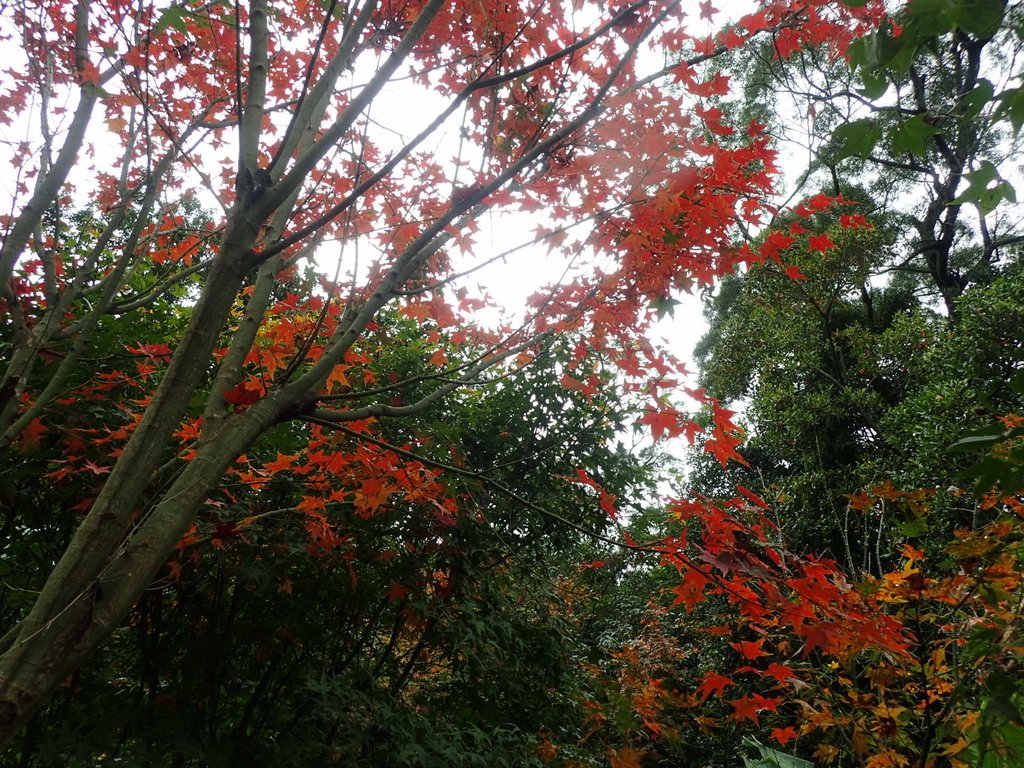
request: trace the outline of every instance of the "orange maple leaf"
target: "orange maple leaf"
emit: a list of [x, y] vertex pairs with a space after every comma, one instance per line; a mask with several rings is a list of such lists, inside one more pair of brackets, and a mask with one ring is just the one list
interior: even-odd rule
[[286, 455], [278, 452], [276, 459], [263, 465], [263, 469], [271, 474], [275, 474], [284, 470], [291, 469], [297, 456], [295, 455]]

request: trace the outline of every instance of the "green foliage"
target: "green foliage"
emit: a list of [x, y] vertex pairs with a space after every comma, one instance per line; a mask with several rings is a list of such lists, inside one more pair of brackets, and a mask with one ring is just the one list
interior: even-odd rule
[[991, 213], [998, 205], [1004, 199], [1010, 202], [1016, 202], [1016, 195], [1013, 187], [1005, 180], [1000, 177], [995, 166], [989, 161], [983, 160], [977, 170], [963, 174], [969, 183], [968, 188], [952, 201], [952, 204], [960, 204], [973, 201], [984, 216]]
[[744, 765], [748, 768], [815, 768], [811, 762], [765, 746], [752, 737], [744, 737], [743, 742], [746, 746], [754, 748], [759, 753], [759, 757], [753, 759], [743, 756]]
[[833, 139], [838, 146], [834, 159], [838, 161], [853, 156], [864, 158], [868, 156], [882, 138], [882, 132], [877, 121], [869, 118], [864, 118], [840, 125], [833, 134]]
[[[883, 264], [885, 236], [879, 231], [844, 235], [828, 230], [838, 246], [834, 254], [791, 252], [788, 258], [807, 278], [794, 282], [774, 265], [766, 264], [725, 281], [709, 309], [710, 330], [697, 349], [703, 381], [711, 393], [728, 402], [742, 402], [750, 434], [744, 453], [752, 465], [739, 478], [777, 501], [786, 540], [800, 549], [826, 551], [856, 572], [883, 553], [892, 551], [888, 536], [923, 528], [898, 518], [874, 522], [850, 511], [848, 495], [888, 478], [902, 488], [951, 488], [968, 483], [956, 475], [974, 461], [946, 450], [955, 438], [971, 429], [989, 429], [991, 415], [1015, 411], [1022, 402], [1014, 379], [1024, 341], [1024, 282], [1019, 268], [1010, 268], [989, 283], [969, 289], [959, 301], [956, 322], [944, 319], [919, 301], [912, 275], [900, 276], [877, 288], [871, 284], [871, 273]], [[941, 493], [926, 524], [938, 541], [975, 514]], [[699, 458], [691, 480], [703, 491], [713, 493], [728, 483], [713, 463]], [[1003, 436], [1005, 428], [975, 436], [985, 440]]]
[[[506, 484], [581, 528], [602, 531], [609, 521], [595, 499], [567, 480], [582, 466], [629, 507], [654, 494], [652, 455], [634, 455], [614, 441], [625, 425], [621, 404], [572, 392], [558, 382], [568, 353], [552, 347], [515, 377], [499, 378], [387, 427], [389, 440], [400, 445], [419, 429], [429, 429], [436, 441], [420, 450], [423, 457], [489, 469], [489, 484], [451, 475], [445, 489], [464, 509], [456, 520], [439, 522], [416, 506], [392, 500], [373, 515], [360, 515], [345, 501], [327, 508], [343, 544], [329, 553], [314, 549], [296, 506], [310, 492], [303, 474], [280, 472], [251, 491], [242, 483], [228, 485], [211, 500], [175, 558], [102, 653], [70, 680], [62, 698], [42, 712], [27, 731], [12, 765], [92, 766], [101, 759], [143, 766], [354, 765], [411, 766], [539, 766], [536, 749], [541, 732], [571, 741], [580, 728], [587, 669], [575, 662], [588, 655], [595, 625], [579, 622], [563, 610], [562, 581], [582, 562], [608, 556], [564, 524], [498, 493], [492, 483]], [[76, 517], [39, 504], [39, 515], [26, 517], [21, 532], [5, 541], [3, 576], [26, 591], [7, 592], [2, 608], [9, 622], [24, 609], [47, 564], [65, 545]], [[393, 397], [408, 402], [429, 390], [432, 369], [419, 323], [392, 314], [361, 347], [382, 374], [396, 381]], [[310, 440], [309, 427], [285, 423], [272, 429], [249, 458], [264, 462], [301, 451]], [[31, 477], [47, 470], [30, 450], [2, 469], [10, 503], [30, 504]], [[120, 409], [117, 396], [68, 403], [65, 422], [70, 429], [111, 422]], [[72, 505], [91, 492], [96, 476], [88, 472], [61, 475], [46, 498], [52, 503]], [[614, 604], [606, 583], [598, 622], [620, 621], [619, 638], [634, 632], [638, 615]], [[124, 366], [113, 335], [98, 338], [112, 348], [94, 350], [113, 367]], [[82, 445], [80, 460], [102, 465], [103, 446]], [[470, 359], [475, 350], [448, 344], [450, 360]], [[132, 384], [119, 381], [114, 391], [132, 397]], [[332, 450], [355, 450], [354, 443], [338, 439]]]

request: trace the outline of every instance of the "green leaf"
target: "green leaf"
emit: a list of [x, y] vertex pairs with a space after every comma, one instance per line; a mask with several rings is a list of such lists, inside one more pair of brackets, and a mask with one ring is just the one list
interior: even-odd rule
[[1002, 0], [960, 0], [953, 9], [951, 17], [954, 24], [970, 34], [984, 38], [992, 37], [998, 29], [1003, 19], [1004, 8]]
[[1015, 88], [1004, 91], [996, 98], [999, 103], [993, 116], [998, 119], [1008, 117], [1016, 135], [1024, 124], [1024, 88]]
[[1010, 676], [1001, 670], [997, 669], [991, 672], [985, 680], [985, 688], [992, 695], [992, 699], [989, 703], [990, 705], [996, 702], [1006, 702], [1010, 704], [1013, 714], [1009, 719], [1015, 722], [1024, 724], [1016, 707], [1012, 704], [1012, 700], [1018, 689], [1019, 679], [1015, 676]]
[[170, 6], [163, 11], [155, 26], [154, 31], [158, 33], [163, 31], [169, 26], [183, 34], [187, 32], [187, 28], [185, 22], [185, 10], [179, 6]]
[[1009, 388], [1015, 393], [1024, 397], [1024, 371], [1018, 371], [1013, 375], [1008, 383]]
[[986, 215], [994, 210], [1003, 199], [1016, 203], [1016, 196], [1014, 187], [1000, 177], [996, 168], [992, 162], [984, 160], [975, 171], [965, 173], [964, 177], [969, 183], [968, 188], [959, 196], [950, 203], [952, 204], [975, 203], [982, 214]]
[[755, 747], [760, 754], [760, 759], [751, 759], [743, 757], [744, 763], [747, 768], [814, 768], [813, 762], [767, 747], [752, 737], [744, 737], [742, 740], [745, 745]]
[[973, 465], [958, 475], [958, 480], [964, 484], [973, 484], [973, 494], [976, 498], [980, 498], [990, 491], [997, 489], [1003, 494], [1008, 494], [1016, 492], [1024, 485], [1022, 476], [1019, 468], [997, 458], [988, 458]]
[[891, 145], [894, 154], [907, 152], [922, 158], [926, 155], [928, 138], [937, 133], [937, 129], [927, 121], [924, 115], [917, 115], [896, 125], [890, 136]]
[[1002, 432], [998, 434], [992, 435], [981, 435], [962, 438], [951, 445], [949, 451], [966, 452], [987, 448], [993, 446], [1002, 440], [1004, 436]]
[[1004, 11], [1002, 0], [914, 0], [907, 6], [907, 17], [906, 32], [920, 40], [938, 36], [959, 29], [978, 37], [989, 37], [997, 31], [1002, 21]]
[[874, 62], [869, 61], [868, 40], [869, 34], [855, 39], [849, 46], [847, 50], [847, 54], [850, 64], [851, 70], [855, 71], [862, 68], [873, 69]]
[[869, 99], [877, 99], [884, 95], [888, 89], [889, 83], [888, 77], [882, 72], [872, 72], [862, 69], [861, 74], [862, 88], [858, 89], [859, 93]]
[[673, 318], [675, 307], [679, 306], [681, 302], [666, 296], [659, 296], [652, 298], [650, 306], [655, 309], [659, 320], [663, 319], [667, 315]]
[[919, 39], [937, 36], [951, 31], [956, 25], [955, 19], [956, 11], [954, 0], [913, 0], [907, 7], [907, 27], [909, 32]]
[[853, 156], [867, 157], [883, 135], [875, 119], [864, 118], [839, 126], [833, 133], [833, 140], [838, 147], [833, 159], [837, 161]]
[[919, 537], [928, 532], [928, 525], [926, 521], [922, 519], [917, 519], [904, 522], [897, 527], [901, 534], [909, 538]]
[[960, 101], [960, 106], [964, 118], [969, 120], [977, 118], [989, 103], [991, 103], [994, 97], [994, 88], [991, 82], [986, 79], [982, 78], [978, 82], [975, 88], [971, 91], [963, 96]]
[[884, 25], [880, 30], [867, 35], [852, 43], [848, 52], [853, 70], [860, 68], [863, 77], [865, 73], [875, 76], [883, 76], [887, 67], [902, 73], [906, 70], [917, 46], [916, 38], [903, 34], [895, 35], [890, 26]]

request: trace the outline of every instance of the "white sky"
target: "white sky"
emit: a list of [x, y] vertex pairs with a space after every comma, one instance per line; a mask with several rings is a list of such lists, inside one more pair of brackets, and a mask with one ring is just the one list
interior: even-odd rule
[[[487, 265], [461, 283], [472, 289], [479, 285], [484, 287], [499, 305], [514, 315], [521, 315], [527, 297], [544, 285], [560, 281], [566, 266], [564, 259], [557, 255], [549, 256], [545, 245], [525, 249], [504, 260]], [[395, 147], [414, 135], [443, 109], [447, 102], [424, 89], [405, 82], [391, 84], [374, 103], [371, 117], [382, 129], [373, 139], [389, 149], [387, 138], [390, 134]], [[544, 223], [543, 212], [535, 214], [500, 213], [487, 214], [481, 222], [481, 231], [475, 239], [479, 247], [472, 257], [474, 262], [485, 260], [531, 238], [536, 227]], [[680, 302], [671, 317], [664, 318], [657, 326], [657, 334], [666, 340], [668, 349], [693, 371], [692, 350], [707, 328], [702, 313], [703, 305], [699, 297], [686, 294], [677, 297]], [[692, 0], [692, 8], [688, 13], [690, 34], [710, 34], [717, 27], [751, 12], [757, 5], [751, 0], [723, 0], [717, 4], [722, 7], [713, 24], [700, 19], [697, 0]], [[455, 115], [431, 140], [430, 146], [436, 155], [456, 157], [459, 149], [458, 135], [460, 115]], [[664, 66], [664, 56], [646, 51], [640, 62], [640, 71], [655, 71]], [[326, 256], [318, 261], [322, 269], [331, 275], [338, 265], [333, 257]], [[373, 69], [368, 67], [366, 72], [352, 72], [353, 83], [366, 82]], [[496, 312], [479, 312], [482, 324], [497, 319]]]

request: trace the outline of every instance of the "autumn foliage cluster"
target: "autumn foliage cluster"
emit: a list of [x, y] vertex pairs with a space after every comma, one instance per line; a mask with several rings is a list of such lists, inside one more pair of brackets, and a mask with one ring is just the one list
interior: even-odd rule
[[[920, 219], [919, 245], [952, 324], [979, 278], [950, 259], [961, 207], [979, 210], [984, 265], [996, 271], [1012, 261], [998, 206], [1014, 194], [977, 153], [999, 145], [974, 124], [1021, 126], [1018, 89], [980, 85], [982, 49], [1018, 29], [1013, 4], [920, 1], [888, 12], [879, 2], [767, 1], [726, 23], [711, 2], [453, 2], [449, 0], [162, 3], [83, 0], [5, 5], [0, 36], [11, 53], [0, 76], [0, 126], [11, 165], [0, 247], [0, 575], [0, 739], [12, 765], [313, 765], [656, 765], [702, 750], [710, 765], [787, 760], [886, 768], [1005, 764], [1023, 742], [1015, 668], [1022, 650], [1020, 423], [1005, 397], [972, 433], [946, 435], [981, 482], [901, 481], [879, 463], [868, 480], [813, 498], [865, 521], [801, 539], [780, 515], [800, 492], [801, 462], [768, 443], [774, 422], [757, 414], [793, 347], [735, 387], [730, 353], [769, 358], [771, 316], [718, 347], [702, 383], [654, 338], [681, 295], [744, 283], [750, 313], [781, 307], [792, 285], [827, 321], [823, 339], [858, 351], [889, 328], [877, 322], [865, 338], [830, 323], [844, 291], [818, 302], [823, 276], [882, 262], [893, 218], [836, 171], [892, 150], [880, 167], [930, 175], [941, 202]], [[889, 123], [828, 125], [831, 158], [831, 184], [778, 201], [783, 185], [774, 117], [733, 100], [742, 57], [756, 54], [773, 77], [808, 77], [823, 104], [834, 81], [807, 72], [859, 65], [864, 104], [908, 77], [921, 101]], [[913, 63], [935, 40], [968, 62], [954, 127], [921, 120], [936, 89]], [[661, 448], [684, 437], [698, 467], [684, 483]], [[484, 286], [512, 275], [527, 284], [517, 306], [503, 306]], [[712, 346], [750, 314], [723, 311], [712, 326]], [[805, 370], [781, 400], [791, 405], [815, 385]], [[842, 395], [882, 388], [864, 362], [862, 391], [844, 378]], [[846, 428], [854, 445], [880, 422]], [[747, 393], [754, 401], [747, 416], [729, 405]]]

